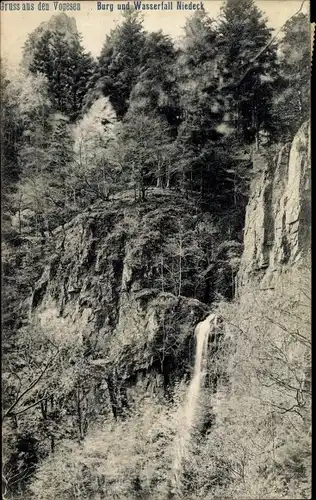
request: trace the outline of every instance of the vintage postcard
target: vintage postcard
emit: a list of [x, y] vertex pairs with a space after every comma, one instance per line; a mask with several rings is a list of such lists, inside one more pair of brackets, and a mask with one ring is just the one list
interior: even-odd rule
[[308, 0], [227, 0], [0, 1], [1, 44], [2, 312], [2, 489], [3, 500], [118, 500], [311, 499], [311, 206], [310, 109], [312, 36]]

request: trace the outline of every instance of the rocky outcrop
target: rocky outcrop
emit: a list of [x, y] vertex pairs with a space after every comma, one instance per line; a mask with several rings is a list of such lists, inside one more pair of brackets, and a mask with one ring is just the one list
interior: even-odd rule
[[310, 126], [308, 122], [302, 125], [291, 144], [284, 145], [276, 156], [270, 160], [268, 154], [255, 153], [253, 161], [254, 167], [254, 176], [250, 190], [250, 196], [246, 212], [244, 236], [244, 249], [239, 272], [239, 286], [243, 286], [253, 280], [261, 282], [262, 287], [273, 286], [276, 277], [284, 268], [295, 265], [301, 258], [308, 254], [310, 247], [311, 215], [311, 177], [310, 154]]
[[[64, 227], [54, 231], [55, 251], [41, 278], [35, 286], [30, 304], [30, 323], [46, 331], [52, 331], [56, 342], [61, 343], [71, 338], [83, 347], [85, 359], [102, 371], [101, 375], [113, 385], [123, 387], [125, 392], [129, 387], [139, 385], [165, 391], [178, 379], [189, 373], [194, 352], [194, 327], [209, 311], [208, 307], [196, 298], [191, 298], [189, 286], [196, 287], [196, 283], [187, 284], [187, 296], [172, 293], [172, 284], [167, 278], [161, 279], [161, 260], [170, 265], [177, 265], [177, 256], [162, 255], [176, 240], [180, 221], [188, 233], [194, 230], [203, 213], [192, 215], [191, 207], [179, 197], [177, 201], [154, 199], [141, 205], [128, 201], [104, 203], [77, 217]], [[191, 257], [189, 264], [191, 273], [195, 264]], [[185, 280], [185, 262], [182, 271]]]

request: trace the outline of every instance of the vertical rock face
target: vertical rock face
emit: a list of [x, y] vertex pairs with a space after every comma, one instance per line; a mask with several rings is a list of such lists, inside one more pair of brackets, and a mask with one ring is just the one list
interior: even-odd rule
[[[30, 303], [30, 323], [41, 331], [51, 332], [57, 343], [72, 342], [83, 347], [86, 359], [93, 365], [100, 363], [103, 368], [103, 377], [110, 377], [115, 370], [115, 377], [126, 387], [144, 379], [167, 387], [190, 370], [194, 326], [208, 313], [208, 306], [197, 299], [172, 293], [166, 277], [162, 288], [159, 262], [161, 249], [177, 235], [178, 221], [185, 220], [187, 230], [193, 227], [203, 214], [198, 214], [196, 220], [189, 214], [193, 211], [191, 205], [184, 206], [180, 196], [178, 201], [165, 199], [165, 208], [161, 208], [161, 198], [151, 200], [141, 206], [128, 201], [105, 203], [79, 215], [62, 228], [55, 229], [55, 253], [50, 256], [49, 263], [40, 279], [36, 284]], [[159, 230], [166, 227], [169, 231]], [[190, 260], [190, 271], [193, 264]]]
[[263, 286], [268, 286], [283, 268], [291, 266], [307, 255], [310, 248], [311, 216], [311, 177], [310, 154], [310, 125], [308, 121], [301, 126], [292, 143], [284, 146], [272, 161], [260, 154], [256, 154], [254, 158], [254, 177], [250, 190], [250, 196], [246, 212], [244, 240], [244, 249], [239, 272], [239, 285], [242, 286], [253, 280], [260, 281]]

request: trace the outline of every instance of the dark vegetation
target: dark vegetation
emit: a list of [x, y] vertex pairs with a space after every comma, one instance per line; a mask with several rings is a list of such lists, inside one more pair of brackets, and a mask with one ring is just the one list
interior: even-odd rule
[[[232, 299], [241, 249], [244, 214], [252, 171], [252, 154], [256, 149], [270, 151], [291, 140], [309, 113], [310, 43], [307, 17], [302, 12], [286, 24], [281, 37], [264, 49], [273, 34], [252, 0], [229, 0], [215, 21], [202, 12], [188, 19], [179, 48], [161, 31], [147, 33], [139, 15], [133, 11], [123, 16], [122, 21], [106, 38], [99, 57], [94, 61], [84, 50], [79, 33], [67, 33], [57, 27], [32, 33], [25, 45], [24, 59], [18, 73], [10, 77], [5, 62], [1, 62], [1, 132], [2, 196], [3, 345], [3, 425], [5, 457], [3, 473], [6, 498], [70, 499], [127, 498], [167, 498], [174, 411], [181, 394], [181, 378], [172, 381], [173, 406], [165, 400], [136, 401], [128, 416], [130, 428], [118, 414], [115, 426], [108, 416], [118, 404], [109, 388], [117, 383], [114, 376], [104, 387], [101, 370], [87, 346], [78, 345], [71, 334], [57, 346], [51, 331], [38, 331], [28, 318], [30, 296], [39, 303], [45, 290], [36, 285], [47, 263], [57, 254], [68, 223], [75, 217], [96, 208], [115, 213], [119, 222], [113, 239], [127, 238], [131, 242], [136, 268], [147, 269], [149, 274], [140, 280], [144, 289], [155, 289], [178, 301], [182, 296], [210, 304], [221, 296]], [[286, 426], [297, 425], [290, 455], [280, 455], [277, 466], [281, 469], [276, 485], [274, 461], [256, 462], [263, 481], [256, 487], [258, 476], [246, 466], [252, 458], [249, 442], [243, 437], [243, 454], [220, 437], [227, 432], [237, 447], [236, 436], [245, 423], [241, 408], [235, 417], [241, 426], [236, 431], [229, 412], [214, 436], [203, 440], [197, 455], [193, 449], [188, 494], [192, 498], [218, 498], [239, 493], [243, 498], [259, 498], [263, 493], [289, 495], [306, 479], [306, 446], [295, 456], [300, 431], [307, 436], [306, 425], [292, 421]], [[249, 378], [245, 352], [238, 361], [245, 369], [238, 372], [240, 387]], [[254, 405], [258, 430], [266, 416], [264, 404]], [[273, 414], [285, 448], [286, 435], [280, 416]], [[174, 368], [172, 357], [166, 358], [165, 383], [169, 383], [168, 375]], [[295, 471], [295, 480], [285, 487], [287, 470]], [[267, 360], [262, 377], [269, 383], [270, 365]], [[97, 250], [92, 246], [86, 264], [94, 260]], [[129, 218], [120, 217], [119, 206], [129, 211]], [[260, 325], [264, 335], [272, 335], [267, 324]], [[114, 267], [119, 275], [122, 264], [118, 256]], [[132, 433], [141, 436], [135, 451]], [[287, 381], [291, 399], [294, 385]], [[101, 432], [96, 426], [108, 419]], [[255, 348], [261, 353], [259, 336]], [[230, 404], [236, 409], [239, 405], [234, 399]], [[212, 456], [211, 472], [206, 468]], [[279, 389], [286, 383], [278, 378]], [[245, 325], [239, 325], [245, 335]]]

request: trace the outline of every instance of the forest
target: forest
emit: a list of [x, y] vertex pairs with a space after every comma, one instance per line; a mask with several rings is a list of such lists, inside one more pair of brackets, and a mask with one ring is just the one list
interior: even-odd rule
[[[97, 59], [85, 50], [83, 40], [70, 16], [59, 13], [30, 33], [23, 49], [23, 57], [17, 72], [10, 71], [10, 61], [1, 60], [2, 265], [4, 292], [2, 306], [3, 469], [4, 498], [49, 500], [96, 499], [261, 498], [308, 498], [310, 481], [308, 401], [301, 413], [285, 411], [266, 413], [255, 399], [245, 399], [249, 384], [255, 389], [262, 379], [268, 396], [276, 401], [296, 395], [295, 374], [300, 362], [309, 367], [307, 301], [303, 290], [298, 306], [294, 295], [309, 279], [305, 268], [292, 291], [286, 287], [278, 310], [287, 311], [282, 329], [284, 344], [292, 342], [288, 332], [298, 314], [305, 318], [303, 337], [287, 367], [288, 379], [282, 379], [284, 355], [276, 352], [271, 324], [261, 313], [276, 306], [265, 297], [257, 303], [255, 290], [242, 315], [234, 301], [235, 279], [242, 250], [243, 230], [250, 183], [254, 175], [253, 156], [261, 152], [270, 158], [285, 144], [290, 143], [302, 124], [310, 118], [310, 36], [308, 15], [299, 12], [288, 20], [277, 37], [253, 0], [227, 0], [214, 20], [202, 9], [187, 18], [180, 41], [176, 41], [162, 31], [146, 31], [141, 11], [126, 11], [105, 40]], [[72, 332], [56, 346], [56, 332], [39, 330], [30, 319], [29, 298], [35, 305], [37, 285], [53, 255], [62, 251], [59, 243], [75, 219], [96, 210], [102, 210], [118, 220], [108, 245], [114, 256], [122, 237], [133, 240], [133, 257], [143, 267], [155, 252], [144, 289], [157, 288], [163, 293], [216, 305], [242, 333], [234, 349], [225, 341], [214, 370], [223, 371], [228, 362], [236, 388], [212, 434], [197, 428], [180, 492], [173, 491], [170, 467], [177, 412], [191, 367], [184, 363], [182, 350], [166, 397], [139, 398], [121, 414], [100, 396], [103, 375], [96, 363], [101, 353], [77, 342]], [[271, 443], [271, 418], [275, 423], [282, 452], [278, 460], [261, 454]], [[246, 335], [245, 318], [248, 314], [256, 328], [252, 339]], [[255, 460], [251, 452], [257, 435], [261, 440]], [[277, 382], [268, 374], [272, 363], [277, 372]], [[89, 383], [99, 388], [96, 397], [89, 393]], [[117, 356], [115, 363], [124, 362], [123, 350]], [[128, 214], [128, 228], [124, 227], [125, 207]], [[261, 376], [253, 382], [253, 370]], [[293, 300], [298, 310], [287, 307]]]

